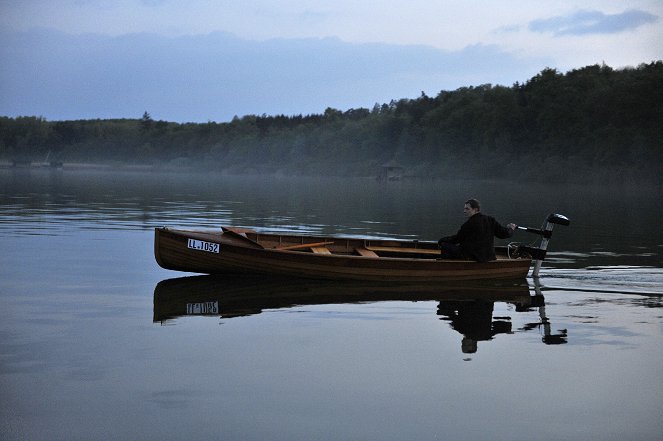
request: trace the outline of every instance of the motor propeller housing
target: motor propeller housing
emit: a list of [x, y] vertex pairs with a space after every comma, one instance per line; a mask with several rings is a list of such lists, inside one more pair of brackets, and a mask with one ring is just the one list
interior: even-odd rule
[[535, 261], [535, 266], [531, 276], [538, 277], [539, 272], [542, 262], [546, 255], [548, 242], [552, 235], [552, 231], [555, 224], [565, 226], [570, 225], [570, 220], [566, 216], [552, 212], [546, 219], [540, 229], [518, 226], [518, 229], [524, 230], [542, 236], [541, 242], [537, 248], [523, 246], [519, 247], [520, 251], [529, 254]]
[[567, 226], [570, 224], [570, 220], [565, 216], [564, 215], [558, 214], [553, 213], [548, 216], [547, 221], [548, 222], [565, 226]]

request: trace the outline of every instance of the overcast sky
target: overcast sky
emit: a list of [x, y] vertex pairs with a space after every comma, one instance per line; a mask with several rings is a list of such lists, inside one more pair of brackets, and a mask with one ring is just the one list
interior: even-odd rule
[[603, 62], [617, 69], [663, 59], [663, 0], [609, 0], [591, 1], [551, 0], [451, 1], [338, 0], [334, 1], [274, 0], [211, 1], [207, 0], [0, 0], [0, 33], [4, 42], [0, 51], [0, 116], [40, 115], [50, 119], [138, 117], [146, 110], [155, 118], [176, 121], [227, 121], [235, 115], [321, 113], [328, 106], [345, 110], [401, 98], [416, 98], [422, 91], [433, 97], [442, 90], [487, 83], [509, 85], [525, 81], [547, 66], [563, 71]]

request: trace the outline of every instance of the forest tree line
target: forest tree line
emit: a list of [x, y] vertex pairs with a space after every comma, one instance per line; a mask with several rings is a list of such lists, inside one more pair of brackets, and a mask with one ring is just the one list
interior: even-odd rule
[[663, 174], [663, 60], [633, 68], [615, 69], [605, 65], [593, 65], [563, 73], [548, 67], [526, 82], [509, 87], [489, 84], [441, 92], [433, 98], [423, 93], [418, 98], [397, 100], [367, 108], [340, 110], [328, 108], [321, 114], [285, 116], [249, 115], [234, 118], [231, 122], [179, 123], [152, 120], [147, 110], [141, 118], [101, 120], [48, 121], [40, 117], [0, 117], [0, 159], [7, 161], [45, 161], [151, 165], [225, 171], [229, 173], [275, 173], [309, 175], [375, 176], [384, 165], [398, 165], [410, 176], [546, 179], [581, 179], [588, 176], [655, 180]]

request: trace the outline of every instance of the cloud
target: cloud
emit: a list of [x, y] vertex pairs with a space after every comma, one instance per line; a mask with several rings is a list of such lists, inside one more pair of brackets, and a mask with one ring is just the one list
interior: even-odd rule
[[632, 30], [644, 25], [657, 22], [659, 17], [644, 11], [638, 10], [628, 10], [619, 14], [606, 14], [602, 12], [593, 10], [582, 10], [572, 14], [536, 20], [529, 23], [528, 27], [530, 31], [542, 33], [551, 33], [555, 36], [570, 35], [605, 34], [610, 34], [619, 33], [628, 30]]
[[0, 67], [0, 115], [41, 115], [51, 120], [89, 118], [138, 117], [146, 110], [155, 118], [176, 121], [230, 120], [234, 115], [261, 114], [297, 114], [322, 113], [327, 106], [344, 110], [388, 102], [392, 99], [415, 98], [423, 91], [432, 96], [443, 90], [488, 83], [509, 85], [526, 79], [540, 70], [549, 60], [520, 59], [496, 46], [475, 44], [458, 51], [444, 51], [428, 46], [348, 43], [335, 38], [313, 39], [276, 39], [264, 41], [245, 40], [228, 33], [215, 33], [191, 36], [167, 37], [151, 34], [131, 34], [115, 37], [93, 34], [74, 35], [44, 30], [25, 33], [0, 32], [0, 59], [5, 60]]
[[500, 27], [491, 32], [495, 34], [502, 34], [517, 33], [519, 32], [524, 28], [520, 25], [514, 24], [516, 25], [508, 25]]
[[167, 0], [141, 0], [140, 3], [148, 7], [158, 7], [163, 5], [167, 3]]

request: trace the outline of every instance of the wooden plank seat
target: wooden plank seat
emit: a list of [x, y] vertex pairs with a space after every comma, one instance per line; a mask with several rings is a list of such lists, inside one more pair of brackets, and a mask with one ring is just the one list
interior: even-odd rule
[[359, 247], [354, 250], [360, 255], [364, 257], [379, 257], [375, 252], [365, 248]]
[[331, 251], [327, 248], [323, 246], [313, 246], [315, 247], [311, 247], [312, 252], [316, 254], [331, 254]]
[[290, 245], [277, 246], [275, 249], [280, 250], [299, 250], [303, 249], [320, 247], [324, 248], [327, 245], [333, 244], [333, 241], [325, 241], [327, 242], [306, 243]]
[[378, 246], [367, 246], [366, 249], [370, 251], [377, 252], [405, 253], [410, 254], [422, 254], [439, 255], [441, 250], [422, 248], [400, 247]]
[[222, 227], [223, 234], [238, 240], [253, 248], [265, 248], [259, 243], [251, 239], [247, 236], [247, 233], [255, 233], [255, 231], [248, 229], [232, 227]]

